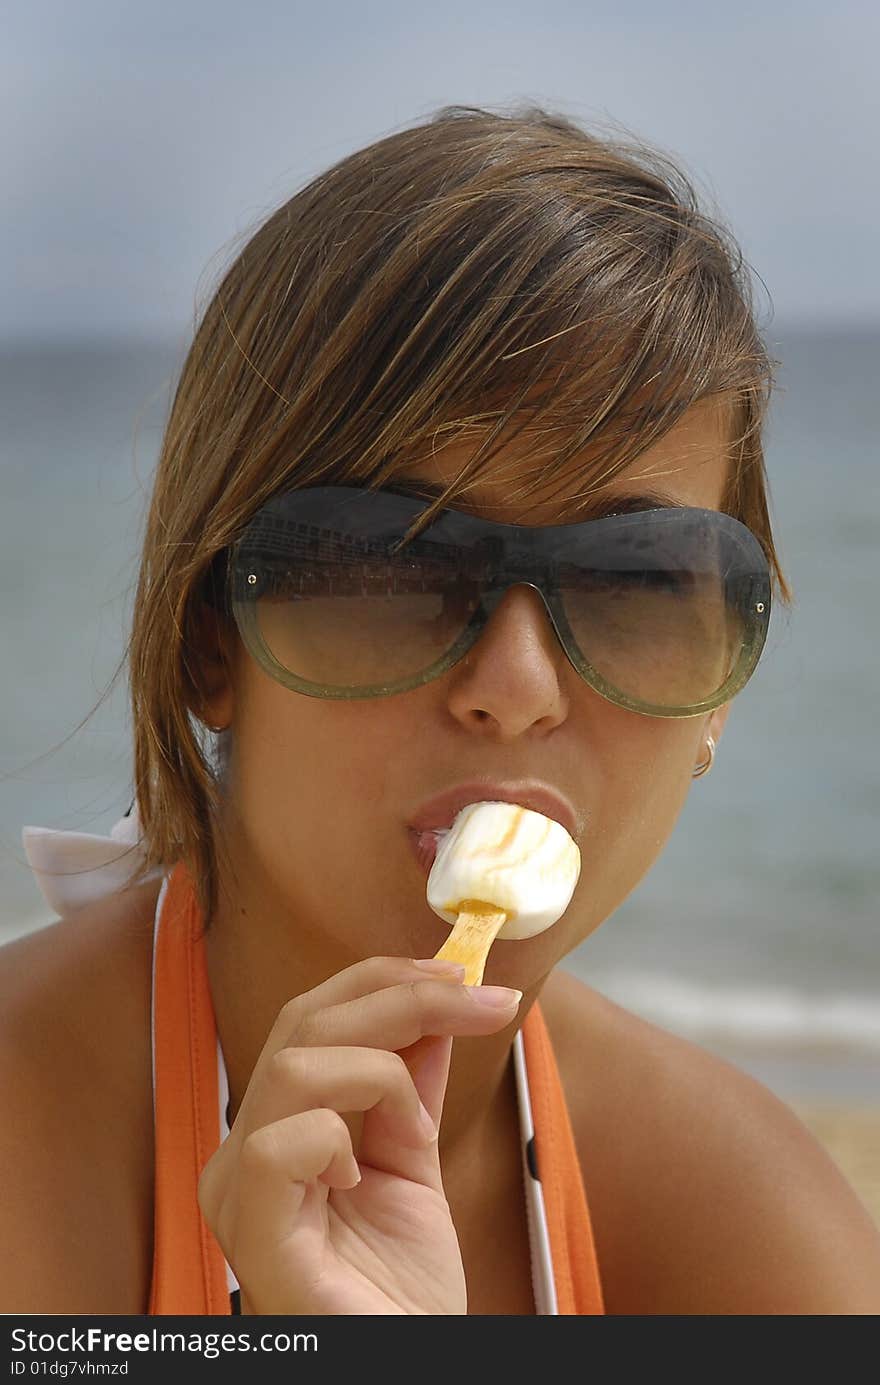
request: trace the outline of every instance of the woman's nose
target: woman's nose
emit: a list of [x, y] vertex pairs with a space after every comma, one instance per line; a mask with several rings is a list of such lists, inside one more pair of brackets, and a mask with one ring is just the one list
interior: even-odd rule
[[535, 728], [548, 732], [563, 721], [568, 711], [568, 697], [563, 686], [563, 667], [567, 660], [540, 594], [529, 585], [519, 584], [507, 589], [471, 650], [451, 672], [448, 697], [450, 711], [463, 725], [487, 730], [502, 739], [510, 739]]

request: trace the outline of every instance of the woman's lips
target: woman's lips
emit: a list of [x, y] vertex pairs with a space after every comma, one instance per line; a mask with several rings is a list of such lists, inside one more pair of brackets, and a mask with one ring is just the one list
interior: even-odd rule
[[412, 828], [407, 829], [411, 846], [415, 856], [426, 876], [430, 873], [437, 852], [440, 836], [439, 832], [435, 830], [427, 830], [419, 831]]
[[583, 823], [570, 802], [552, 787], [534, 780], [503, 784], [479, 780], [458, 785], [437, 795], [413, 814], [407, 829], [415, 856], [427, 876], [433, 864], [441, 837], [450, 829], [457, 815], [464, 807], [477, 802], [505, 802], [515, 804], [556, 820], [574, 837], [582, 831]]

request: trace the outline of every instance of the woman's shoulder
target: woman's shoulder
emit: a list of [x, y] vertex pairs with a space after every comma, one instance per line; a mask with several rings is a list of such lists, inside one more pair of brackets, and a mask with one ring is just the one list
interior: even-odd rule
[[150, 992], [153, 910], [158, 887], [153, 884], [115, 896], [0, 947], [0, 1177], [3, 1187], [0, 1237], [7, 1251], [0, 1268], [0, 1310], [34, 1312], [143, 1312], [151, 1249], [152, 1193], [152, 1097], [150, 1035]]
[[618, 1314], [874, 1314], [880, 1312], [880, 1233], [832, 1160], [792, 1111], [763, 1085], [719, 1057], [636, 1016], [567, 972], [555, 971], [540, 998], [567, 1098], [585, 1182], [608, 1312]]

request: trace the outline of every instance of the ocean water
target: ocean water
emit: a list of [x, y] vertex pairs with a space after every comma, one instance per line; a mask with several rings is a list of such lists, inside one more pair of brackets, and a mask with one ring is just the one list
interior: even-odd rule
[[[712, 774], [695, 782], [672, 839], [641, 885], [564, 965], [644, 1016], [736, 1057], [775, 1086], [808, 1096], [824, 1084], [839, 1093], [880, 1097], [880, 767], [875, 730], [880, 676], [877, 569], [880, 496], [878, 456], [880, 331], [794, 332], [777, 325], [767, 332], [773, 354], [784, 362], [766, 433], [772, 512], [782, 563], [796, 593], [792, 613], [775, 612], [761, 666], [733, 707]], [[102, 698], [124, 648], [150, 481], [183, 347], [178, 343], [125, 341], [0, 349], [0, 940], [13, 937], [50, 917], [21, 850], [23, 823], [104, 834], [129, 805], [131, 772], [125, 676]]]

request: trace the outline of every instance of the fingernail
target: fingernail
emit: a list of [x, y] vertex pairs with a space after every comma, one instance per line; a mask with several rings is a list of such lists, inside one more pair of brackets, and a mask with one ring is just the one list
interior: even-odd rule
[[475, 1003], [489, 1007], [498, 1008], [509, 1008], [520, 1003], [523, 992], [517, 989], [489, 985], [491, 986], [477, 986], [465, 988]]
[[457, 974], [463, 978], [466, 968], [461, 964], [441, 959], [432, 958], [432, 959], [413, 960], [413, 965], [425, 971], [448, 975]]

